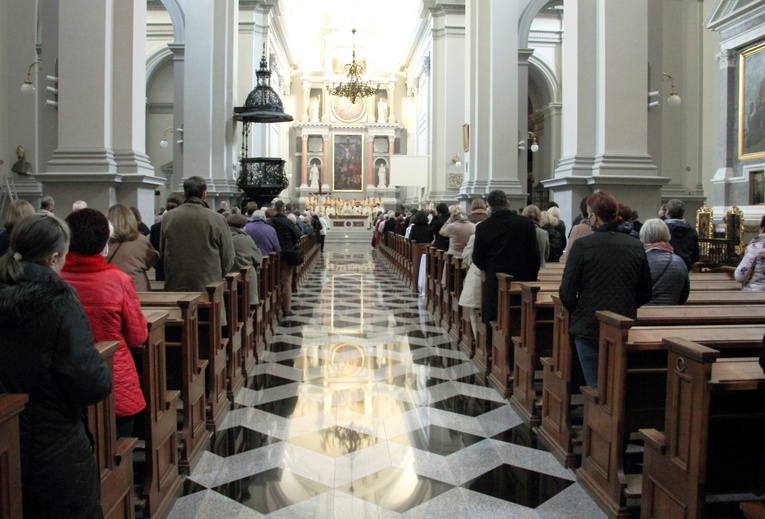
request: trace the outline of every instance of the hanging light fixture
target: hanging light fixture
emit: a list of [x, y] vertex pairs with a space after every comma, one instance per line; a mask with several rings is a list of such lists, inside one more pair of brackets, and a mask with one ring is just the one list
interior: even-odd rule
[[32, 69], [36, 66], [38, 67], [38, 71], [41, 67], [41, 60], [37, 60], [28, 67], [28, 71], [27, 76], [22, 85], [20, 89], [22, 95], [26, 97], [31, 97], [35, 92], [35, 88], [31, 77]]
[[352, 58], [352, 62], [343, 66], [347, 72], [347, 81], [333, 84], [326, 87], [329, 93], [334, 96], [343, 97], [349, 99], [352, 104], [359, 98], [365, 98], [374, 96], [380, 84], [372, 81], [364, 81], [361, 75], [363, 71], [361, 65], [355, 60], [355, 40], [356, 28], [352, 30], [353, 37]]

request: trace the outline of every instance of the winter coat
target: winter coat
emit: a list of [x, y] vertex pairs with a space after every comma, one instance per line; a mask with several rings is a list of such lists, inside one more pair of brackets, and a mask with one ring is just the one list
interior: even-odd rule
[[741, 290], [748, 291], [756, 291], [765, 290], [765, 234], [760, 234], [750, 242], [746, 249], [744, 257], [736, 269], [734, 274], [736, 281], [741, 282], [743, 286]]
[[473, 263], [472, 258], [474, 246], [475, 235], [471, 235], [463, 251], [462, 258], [464, 264], [468, 266], [468, 270], [465, 277], [459, 302], [460, 306], [471, 308], [479, 308], [481, 304], [481, 270]]
[[448, 253], [453, 254], [456, 258], [461, 258], [464, 249], [470, 237], [474, 235], [476, 226], [472, 223], [466, 220], [458, 220], [460, 221], [449, 222], [442, 226], [439, 232], [441, 236], [449, 238], [449, 242]]
[[468, 220], [472, 223], [477, 224], [487, 219], [488, 217], [486, 210], [482, 209], [477, 209], [473, 211], [468, 215]]
[[449, 219], [449, 215], [443, 215], [433, 220], [430, 225], [431, 231], [434, 236], [434, 245], [437, 249], [445, 251], [449, 249], [449, 239], [439, 234], [441, 229]]
[[276, 213], [270, 220], [270, 225], [275, 229], [280, 246], [282, 251], [290, 248], [299, 242], [301, 234], [298, 226], [294, 223], [283, 213]]
[[651, 300], [651, 274], [645, 251], [641, 242], [619, 231], [615, 224], [606, 224], [595, 229], [593, 234], [579, 238], [569, 250], [559, 292], [561, 301], [570, 314], [569, 334], [596, 339], [599, 335], [599, 321], [594, 313], [600, 310], [608, 310], [635, 320], [637, 308]]
[[219, 281], [232, 269], [234, 258], [234, 249], [228, 224], [223, 216], [211, 210], [201, 198], [190, 197], [180, 206], [164, 214], [161, 228], [160, 247], [165, 273], [165, 291], [203, 292], [208, 284]]
[[646, 252], [651, 273], [652, 291], [652, 298], [645, 306], [672, 305], [679, 305], [685, 303], [688, 298], [690, 287], [688, 272], [685, 264], [679, 256], [666, 250], [654, 248]]
[[151, 288], [148, 276], [147, 271], [154, 266], [159, 259], [159, 254], [151, 244], [148, 238], [144, 234], [139, 234], [136, 240], [121, 242], [110, 240], [107, 261], [116, 266], [123, 272], [129, 275], [133, 280], [136, 292], [144, 292], [151, 291]]
[[569, 251], [573, 248], [574, 243], [580, 238], [591, 235], [594, 232], [592, 228], [589, 224], [588, 220], [584, 220], [584, 221], [572, 227], [572, 229], [569, 235], [568, 245], [566, 250]]
[[549, 225], [542, 228], [544, 230], [548, 233], [549, 245], [550, 247], [547, 262], [559, 262], [561, 256], [562, 256], [565, 245], [563, 237], [556, 227]]
[[145, 402], [135, 364], [129, 349], [140, 347], [148, 337], [147, 322], [142, 312], [141, 305], [130, 277], [115, 266], [107, 263], [101, 254], [86, 255], [70, 252], [60, 276], [74, 287], [87, 315], [95, 341], [120, 341], [119, 347], [114, 355], [114, 375], [115, 411], [117, 416], [122, 417], [134, 415], [145, 408]]
[[487, 273], [482, 308], [482, 320], [486, 325], [497, 319], [498, 287], [497, 273], [505, 273], [511, 275], [517, 281], [536, 281], [540, 263], [539, 250], [537, 245], [535, 225], [530, 219], [513, 213], [505, 208], [494, 208], [492, 214], [488, 219], [476, 226], [476, 231], [472, 259], [477, 267]]
[[628, 221], [621, 221], [618, 225], [619, 231], [624, 233], [637, 239], [639, 239], [639, 234], [634, 228], [633, 224]]
[[433, 240], [433, 236], [432, 231], [429, 225], [425, 224], [413, 224], [410, 231], [409, 236], [409, 240], [414, 243], [425, 243], [430, 244]]
[[676, 254], [682, 258], [687, 266], [689, 271], [692, 264], [698, 262], [700, 254], [699, 249], [698, 235], [695, 229], [684, 220], [680, 219], [667, 219], [665, 221], [670, 231], [671, 238], [669, 243], [673, 248]]
[[239, 270], [240, 268], [249, 267], [250, 271], [250, 282], [249, 286], [250, 304], [253, 305], [258, 304], [259, 300], [258, 293], [258, 286], [257, 267], [262, 264], [263, 256], [260, 250], [249, 236], [242, 229], [231, 228], [232, 237], [235, 253], [235, 258], [232, 270]]
[[280, 244], [275, 229], [263, 219], [259, 218], [255, 218], [246, 224], [244, 230], [259, 248], [263, 256], [266, 256], [272, 252], [281, 252]]
[[90, 441], [87, 432], [85, 407], [105, 399], [113, 389], [111, 374], [95, 348], [87, 317], [74, 290], [49, 268], [23, 262], [25, 280], [17, 284], [0, 283], [0, 393], [29, 393], [29, 401], [20, 415], [21, 460], [24, 517], [47, 517], [102, 518], [100, 503], [100, 484]]

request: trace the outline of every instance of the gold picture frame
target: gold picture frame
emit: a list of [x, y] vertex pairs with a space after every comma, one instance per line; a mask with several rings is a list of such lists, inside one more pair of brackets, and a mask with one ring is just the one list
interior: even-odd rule
[[465, 152], [469, 152], [469, 124], [465, 123], [462, 128], [463, 146], [463, 151]]
[[747, 160], [765, 158], [765, 41], [741, 51], [739, 65], [739, 122], [738, 134], [739, 160]]

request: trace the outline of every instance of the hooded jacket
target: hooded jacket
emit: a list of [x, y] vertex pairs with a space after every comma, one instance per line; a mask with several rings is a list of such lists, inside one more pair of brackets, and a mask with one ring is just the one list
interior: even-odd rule
[[765, 290], [765, 234], [760, 234], [752, 240], [746, 248], [744, 257], [736, 269], [734, 276], [737, 281], [743, 284], [742, 290], [747, 291], [758, 291]]
[[671, 238], [669, 243], [673, 248], [675, 253], [683, 259], [689, 271], [692, 264], [698, 262], [700, 257], [698, 235], [695, 229], [682, 219], [667, 219], [665, 221], [670, 231]]
[[112, 391], [112, 376], [96, 350], [87, 318], [74, 290], [49, 268], [22, 262], [25, 279], [17, 284], [0, 283], [0, 393], [29, 393], [29, 401], [20, 416], [23, 504], [25, 517], [49, 517], [54, 509], [59, 517], [93, 518], [102, 516], [99, 500], [100, 486], [91, 444], [86, 431], [85, 407], [103, 400]]
[[141, 346], [148, 337], [148, 329], [135, 288], [130, 277], [115, 266], [107, 263], [104, 257], [99, 254], [86, 255], [70, 252], [60, 276], [74, 287], [88, 317], [95, 341], [119, 341], [119, 346], [114, 355], [115, 412], [118, 417], [132, 416], [145, 408], [145, 402], [134, 361], [129, 349]]

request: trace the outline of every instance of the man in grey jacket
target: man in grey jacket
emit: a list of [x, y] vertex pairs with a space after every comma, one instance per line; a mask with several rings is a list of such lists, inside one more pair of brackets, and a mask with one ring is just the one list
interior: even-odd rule
[[165, 214], [162, 221], [160, 241], [160, 252], [165, 271], [165, 291], [204, 291], [207, 284], [221, 280], [232, 268], [235, 255], [231, 233], [224, 217], [210, 209], [205, 200], [207, 185], [202, 177], [194, 176], [185, 180], [183, 185], [185, 201], [181, 206]]

